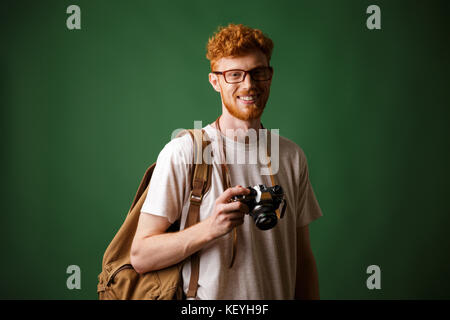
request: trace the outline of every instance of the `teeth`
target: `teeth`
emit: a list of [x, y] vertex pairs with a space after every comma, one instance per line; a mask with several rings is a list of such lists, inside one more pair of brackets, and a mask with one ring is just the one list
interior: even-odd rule
[[240, 99], [247, 101], [255, 100], [256, 98], [256, 96], [252, 95], [248, 96], [239, 96]]

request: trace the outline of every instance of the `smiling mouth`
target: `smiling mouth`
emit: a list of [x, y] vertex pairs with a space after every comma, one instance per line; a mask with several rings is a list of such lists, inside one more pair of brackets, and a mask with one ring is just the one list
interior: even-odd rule
[[248, 103], [256, 101], [256, 99], [257, 99], [259, 95], [255, 94], [256, 95], [247, 95], [237, 96], [238, 99], [244, 102]]

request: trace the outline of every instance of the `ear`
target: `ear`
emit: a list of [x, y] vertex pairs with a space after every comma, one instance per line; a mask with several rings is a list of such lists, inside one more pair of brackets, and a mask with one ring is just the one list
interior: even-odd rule
[[213, 73], [209, 73], [209, 81], [212, 86], [213, 87], [215, 91], [220, 92], [220, 86], [219, 82], [218, 75]]

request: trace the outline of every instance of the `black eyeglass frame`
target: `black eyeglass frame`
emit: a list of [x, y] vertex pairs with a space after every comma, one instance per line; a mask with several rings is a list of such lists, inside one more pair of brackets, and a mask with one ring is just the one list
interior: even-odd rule
[[[257, 81], [268, 81], [272, 79], [273, 73], [273, 68], [270, 66], [266, 66], [268, 67], [257, 67], [247, 71], [246, 70], [238, 69], [232, 69], [220, 72], [218, 71], [212, 71], [212, 73], [222, 75], [224, 76], [224, 79], [226, 83], [233, 84], [239, 83], [244, 81], [248, 73], [251, 76], [252, 80]], [[258, 69], [262, 69], [260, 68], [266, 68], [270, 70], [270, 77], [267, 79], [261, 80], [257, 80], [253, 78], [252, 73], [253, 72]], [[242, 80], [235, 82], [228, 82], [226, 77], [226, 73], [231, 72], [233, 71], [239, 71], [244, 72], [244, 76], [243, 76]]]

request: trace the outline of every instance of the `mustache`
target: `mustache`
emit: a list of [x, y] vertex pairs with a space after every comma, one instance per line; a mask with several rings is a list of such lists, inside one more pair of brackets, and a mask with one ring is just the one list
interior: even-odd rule
[[237, 93], [236, 96], [240, 96], [255, 95], [259, 95], [260, 93], [261, 92], [253, 91], [247, 91], [245, 92]]

